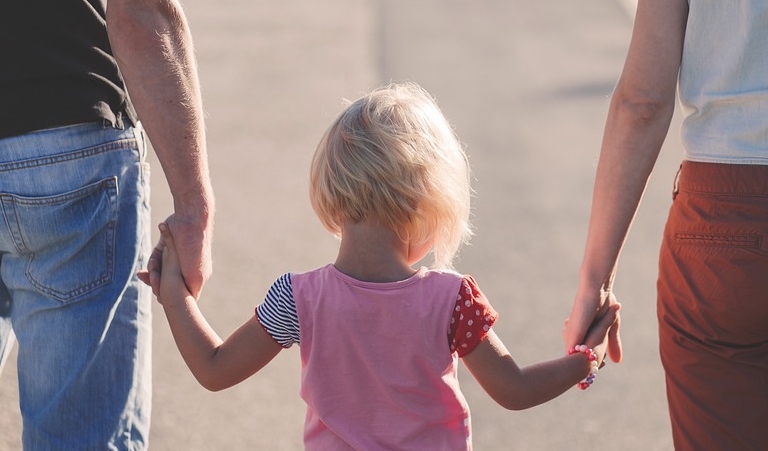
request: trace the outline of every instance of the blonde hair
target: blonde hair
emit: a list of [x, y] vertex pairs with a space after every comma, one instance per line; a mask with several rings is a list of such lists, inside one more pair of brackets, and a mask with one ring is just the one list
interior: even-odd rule
[[383, 86], [349, 104], [328, 129], [319, 143], [312, 161], [310, 176], [310, 199], [314, 210], [325, 227], [339, 237], [343, 222], [377, 221], [395, 231], [400, 239], [418, 245], [432, 241], [433, 267], [451, 269], [453, 259], [461, 244], [466, 243], [472, 233], [469, 219], [471, 193], [469, 167], [466, 156], [458, 139], [432, 97], [416, 83], [402, 83]]

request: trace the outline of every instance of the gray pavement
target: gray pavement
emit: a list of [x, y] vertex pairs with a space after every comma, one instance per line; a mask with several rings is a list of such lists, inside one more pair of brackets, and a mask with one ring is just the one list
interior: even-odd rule
[[[320, 3], [296, 1], [185, 0], [197, 48], [207, 114], [211, 169], [218, 200], [214, 276], [206, 288], [200, 305], [214, 327], [225, 336], [250, 316], [273, 279], [287, 270], [307, 270], [334, 260], [337, 243], [313, 216], [306, 194], [309, 158], [322, 132], [341, 108], [342, 101], [390, 80], [414, 80], [433, 93], [467, 148], [476, 179], [474, 211], [475, 239], [461, 254], [456, 269], [474, 275], [501, 316], [495, 328], [520, 365], [560, 356], [562, 321], [569, 312], [585, 237], [592, 183], [609, 96], [621, 69], [631, 31], [631, 4], [623, 0], [540, 1], [450, 0], [331, 0]], [[590, 450], [597, 447], [631, 451], [672, 449], [656, 335], [655, 310], [656, 259], [673, 176], [681, 155], [674, 123], [622, 258], [616, 291], [622, 303], [625, 362], [608, 365], [587, 393], [575, 389], [545, 405], [521, 412], [510, 412], [496, 406], [461, 367], [462, 386], [472, 408], [475, 450]], [[298, 349], [284, 351], [263, 371], [235, 388], [211, 394], [197, 385], [177, 353], [161, 310], [155, 309], [153, 450], [300, 450], [304, 406], [297, 393], [299, 384]], [[20, 425], [13, 360], [0, 379], [0, 451], [19, 450]], [[170, 199], [158, 164], [154, 165], [153, 207], [156, 223], [170, 213]]]

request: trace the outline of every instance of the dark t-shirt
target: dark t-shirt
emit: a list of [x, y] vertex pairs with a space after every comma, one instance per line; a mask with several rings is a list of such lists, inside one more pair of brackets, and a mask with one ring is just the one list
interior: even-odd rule
[[123, 80], [119, 72], [108, 41], [106, 30], [106, 0], [0, 0], [0, 138], [17, 135], [36, 130], [82, 123], [106, 120], [114, 125], [123, 126], [123, 121], [136, 122], [136, 115], [128, 99]]

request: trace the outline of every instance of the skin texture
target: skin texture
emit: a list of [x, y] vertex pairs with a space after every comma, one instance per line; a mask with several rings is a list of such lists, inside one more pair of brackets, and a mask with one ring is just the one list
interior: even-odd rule
[[[161, 240], [165, 243], [161, 271], [152, 278], [177, 345], [186, 363], [201, 385], [210, 390], [220, 390], [236, 384], [260, 370], [279, 353], [282, 347], [269, 336], [254, 316], [247, 321], [229, 337], [223, 341], [207, 322], [198, 308], [196, 299], [187, 289], [180, 267], [174, 238], [166, 224], [160, 224]], [[589, 362], [585, 354], [579, 353], [519, 368], [499, 338], [491, 331], [487, 338], [463, 359], [469, 370], [491, 397], [503, 407], [516, 410], [525, 409], [545, 402], [567, 391], [589, 373]], [[342, 241], [335, 265], [340, 271], [361, 280], [380, 282], [402, 280], [414, 274], [411, 265], [423, 258], [428, 248], [411, 246], [398, 238], [395, 232], [374, 223], [344, 224], [342, 235]], [[590, 329], [584, 342], [598, 354], [598, 364], [604, 357], [608, 330], [616, 321], [619, 304], [613, 304]]]
[[[603, 306], [613, 304], [616, 299], [612, 291], [618, 259], [668, 130], [674, 110], [677, 79], [680, 65], [688, 8], [686, 0], [639, 0], [633, 33], [623, 71], [610, 103], [596, 175], [585, 251], [580, 270], [579, 284], [571, 312], [564, 331], [564, 340], [567, 347], [579, 343]], [[618, 320], [609, 335], [609, 353], [613, 361], [618, 362], [623, 359]]]
[[[107, 10], [107, 29], [110, 43], [134, 105], [165, 173], [173, 199], [174, 211], [165, 221], [174, 234], [185, 280], [191, 292], [198, 296], [212, 271], [211, 254], [211, 242], [213, 227], [214, 199], [209, 177], [202, 104], [191, 35], [180, 4], [174, 0], [110, 0]], [[162, 243], [159, 243], [148, 264], [148, 271], [139, 272], [139, 277], [151, 285], [150, 279], [162, 253]]]

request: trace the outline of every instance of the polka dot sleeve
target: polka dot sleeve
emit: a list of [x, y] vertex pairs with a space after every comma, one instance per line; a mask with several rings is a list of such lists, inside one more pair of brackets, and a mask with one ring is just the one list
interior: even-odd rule
[[457, 298], [456, 305], [451, 320], [448, 337], [451, 352], [457, 352], [459, 357], [463, 357], [470, 353], [486, 336], [498, 317], [498, 313], [494, 310], [471, 276], [464, 276]]

